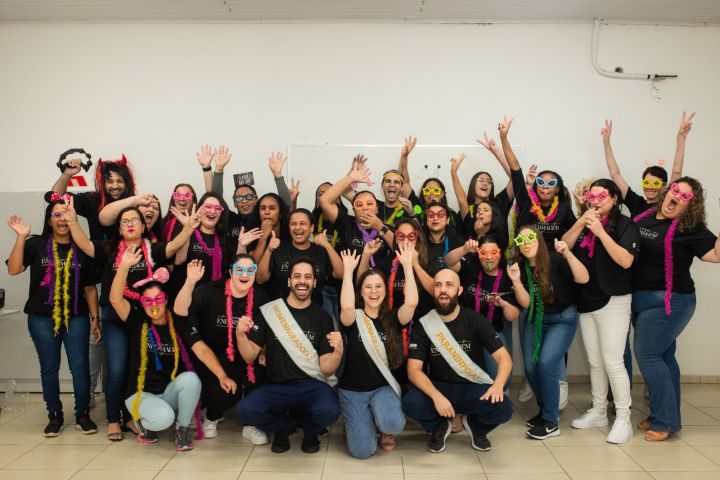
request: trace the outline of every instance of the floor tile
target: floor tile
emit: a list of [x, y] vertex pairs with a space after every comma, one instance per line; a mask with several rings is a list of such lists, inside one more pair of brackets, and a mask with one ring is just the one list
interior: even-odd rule
[[345, 445], [330, 445], [327, 451], [323, 473], [355, 473], [364, 474], [371, 472], [374, 474], [403, 474], [403, 466], [401, 454], [398, 450], [391, 452], [385, 452], [379, 449], [376, 452], [373, 456], [365, 460], [359, 460], [354, 458], [349, 455]]
[[405, 474], [429, 473], [483, 473], [483, 469], [478, 459], [474, 454], [474, 450], [468, 446], [464, 447], [460, 446], [453, 448], [448, 444], [446, 450], [440, 453], [431, 453], [423, 448], [417, 449], [405, 449], [398, 451], [402, 456], [403, 468]]
[[196, 442], [196, 448], [189, 452], [181, 452], [174, 456], [163, 469], [163, 471], [173, 470], [188, 471], [234, 471], [239, 473], [245, 465], [252, 451], [252, 447], [235, 447], [208, 445], [207, 442]]
[[718, 476], [716, 472], [649, 472], [655, 480], [717, 480]]
[[643, 469], [617, 446], [611, 445], [596, 447], [579, 446], [575, 447], [552, 446], [548, 445], [549, 450], [555, 458], [567, 472], [588, 472], [599, 471], [603, 472], [620, 471], [630, 472], [631, 471], [640, 471]]
[[720, 471], [720, 466], [709, 460], [699, 452], [693, 448], [688, 446], [674, 445], [664, 445], [653, 444], [646, 446], [623, 446], [621, 447], [631, 458], [637, 462], [647, 471]]
[[220, 471], [212, 471], [208, 472], [202, 471], [186, 471], [179, 473], [176, 471], [172, 471], [162, 470], [153, 480], [176, 480], [180, 479], [185, 480], [236, 480], [240, 472]]
[[720, 408], [716, 408], [698, 409], [684, 402], [681, 408], [682, 426], [689, 426], [693, 425], [697, 426], [720, 426]]
[[[710, 416], [714, 419], [716, 420], [720, 420], [720, 407], [703, 407], [698, 409], [705, 414]], [[685, 424], [685, 419], [683, 414], [683, 424]]]
[[636, 472], [570, 472], [569, 475], [572, 480], [652, 480], [652, 477], [646, 472], [638, 471]]
[[436, 473], [430, 474], [414, 473], [410, 474], [406, 473], [404, 477], [407, 480], [486, 480], [486, 475], [479, 473], [467, 473], [463, 474], [451, 473]]
[[689, 445], [694, 446], [720, 446], [720, 426], [685, 426], [676, 436], [680, 438]]
[[36, 446], [30, 445], [5, 445], [0, 448], [0, 468], [7, 466], [16, 460], [23, 456], [28, 452], [32, 450]]
[[555, 459], [547, 448], [539, 448], [532, 446], [518, 446], [506, 448], [496, 448], [489, 452], [478, 452], [478, 456], [486, 474], [496, 473], [531, 473], [564, 472], [561, 466]]
[[[38, 445], [44, 442], [47, 439], [42, 434], [44, 426], [34, 425], [31, 426], [11, 423], [0, 425], [0, 445], [18, 444], [33, 445]], [[60, 436], [55, 438], [57, 439], [61, 438], [65, 433], [69, 433], [69, 428], [67, 432], [62, 432]]]
[[[131, 441], [125, 441], [108, 446], [105, 450], [88, 464], [84, 469], [116, 470], [120, 471], [125, 470], [162, 470], [170, 460], [176, 453], [174, 446], [170, 443], [162, 440], [156, 444], [144, 445]], [[127, 459], [132, 459], [131, 463]]]
[[[708, 458], [716, 464], [720, 466], [720, 446], [700, 446], [696, 447], [696, 451], [697, 450]], [[720, 477], [720, 475], [717, 476]]]
[[132, 480], [151, 480], [155, 478], [158, 472], [154, 470], [124, 470], [80, 470], [71, 480]]
[[57, 469], [35, 470], [12, 470], [4, 469], [0, 471], [0, 480], [69, 480], [75, 473], [77, 469]]
[[488, 480], [569, 480], [570, 477], [565, 473], [557, 472], [551, 472], [547, 473], [527, 473], [517, 474], [490, 473], [486, 474]]
[[[50, 468], [67, 469], [74, 468], [78, 469], [82, 468], [87, 464], [107, 447], [100, 445], [86, 445], [79, 448], [75, 445], [38, 445], [24, 455], [6, 466], [11, 469], [39, 469]], [[0, 448], [4, 451], [8, 446]]]
[[266, 472], [257, 472], [243, 471], [237, 480], [314, 480], [321, 480], [322, 474], [323, 473], [317, 472], [312, 473], [308, 472], [297, 473], [272, 471], [271, 476]]
[[270, 446], [255, 447], [242, 472], [269, 472], [322, 473], [325, 460], [324, 449], [322, 449], [316, 454], [307, 454], [300, 451], [299, 438], [292, 445], [290, 451], [280, 454], [271, 453]]
[[[335, 472], [324, 472], [322, 475], [322, 480], [404, 480], [403, 473], [357, 473], [341, 472], [343, 473]], [[479, 478], [476, 474], [475, 479]], [[484, 480], [481, 475], [481, 480]]]

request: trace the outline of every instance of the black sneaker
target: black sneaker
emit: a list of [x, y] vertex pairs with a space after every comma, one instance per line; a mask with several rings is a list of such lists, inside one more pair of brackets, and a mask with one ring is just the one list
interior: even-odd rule
[[146, 429], [142, 424], [140, 420], [135, 421], [135, 425], [138, 431], [138, 442], [145, 444], [158, 443], [158, 437], [156, 432]]
[[303, 438], [301, 446], [301, 450], [306, 453], [312, 454], [318, 452], [320, 448], [320, 442], [317, 436], [313, 436], [305, 435]]
[[191, 436], [189, 430], [187, 426], [183, 427], [177, 426], [175, 433], [175, 441], [176, 451], [185, 451], [192, 450], [194, 447]]
[[526, 433], [530, 438], [541, 440], [552, 437], [560, 435], [559, 425], [555, 424], [545, 421], [540, 424], [530, 428]]
[[539, 425], [543, 424], [544, 421], [542, 417], [542, 412], [540, 412], [526, 422], [526, 426], [531, 427], [531, 428]]
[[289, 433], [287, 429], [282, 430], [274, 433], [271, 448], [272, 453], [283, 453], [289, 450], [290, 446]]
[[85, 411], [78, 415], [76, 415], [76, 423], [75, 428], [80, 430], [82, 434], [86, 434], [85, 435], [97, 433], [98, 429], [96, 424], [92, 421], [89, 415], [89, 410], [85, 410]]
[[55, 437], [59, 436], [63, 428], [64, 421], [63, 412], [52, 412], [48, 414], [49, 422], [42, 433], [46, 437]]
[[318, 436], [321, 437], [326, 437], [329, 435], [329, 431], [328, 428], [323, 428], [318, 432]]
[[439, 453], [445, 450], [446, 446], [446, 441], [452, 430], [450, 421], [442, 420], [440, 424], [435, 428], [431, 434], [431, 437], [427, 445], [427, 450], [432, 453]]
[[468, 433], [471, 439], [471, 444], [474, 449], [481, 451], [489, 451], [491, 448], [491, 443], [484, 434], [476, 434], [471, 427], [467, 416], [463, 416], [462, 421], [464, 427]]

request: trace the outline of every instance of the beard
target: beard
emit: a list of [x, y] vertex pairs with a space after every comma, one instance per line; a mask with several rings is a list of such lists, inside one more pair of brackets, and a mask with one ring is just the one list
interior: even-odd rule
[[458, 304], [458, 296], [455, 296], [449, 299], [451, 300], [445, 305], [440, 304], [436, 298], [435, 301], [435, 307], [439, 315], [448, 315], [452, 313], [456, 308]]

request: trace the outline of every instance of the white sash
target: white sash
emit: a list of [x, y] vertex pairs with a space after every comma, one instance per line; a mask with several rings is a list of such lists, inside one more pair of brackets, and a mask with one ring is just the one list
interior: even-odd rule
[[325, 382], [333, 388], [337, 382], [337, 378], [333, 375], [326, 377], [320, 370], [318, 353], [304, 333], [282, 299], [277, 299], [259, 307], [267, 323], [293, 362], [305, 373], [310, 377]]
[[375, 365], [388, 383], [400, 398], [401, 394], [401, 389], [399, 384], [390, 371], [385, 347], [379, 337], [378, 333], [372, 320], [366, 315], [362, 309], [356, 309], [356, 324], [364, 347]]
[[476, 364], [472, 360], [463, 350], [440, 317], [435, 309], [434, 309], [420, 319], [420, 322], [432, 343], [442, 356], [446, 362], [455, 372], [459, 376], [466, 379], [471, 382], [481, 384], [492, 384], [493, 382], [489, 375]]

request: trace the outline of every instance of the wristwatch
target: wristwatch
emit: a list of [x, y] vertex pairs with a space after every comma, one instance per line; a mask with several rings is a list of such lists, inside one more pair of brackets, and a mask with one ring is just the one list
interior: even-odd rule
[[389, 227], [387, 225], [383, 225], [383, 226], [379, 231], [379, 233], [382, 237], [383, 236], [389, 231]]

